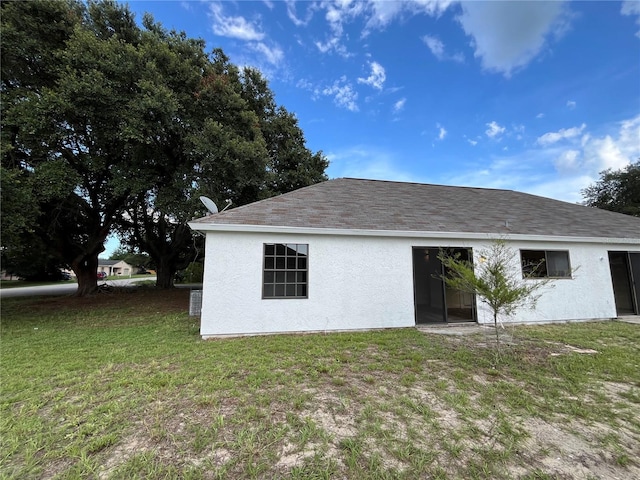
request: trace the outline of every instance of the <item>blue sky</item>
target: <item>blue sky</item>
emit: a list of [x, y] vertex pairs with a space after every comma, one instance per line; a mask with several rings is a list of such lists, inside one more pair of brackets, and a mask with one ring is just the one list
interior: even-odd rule
[[601, 169], [618, 169], [640, 157], [640, 1], [523, 2], [423, 0], [417, 1], [192, 1], [130, 1], [129, 5], [139, 20], [146, 11], [167, 28], [185, 31], [188, 36], [205, 39], [208, 50], [220, 46], [234, 63], [258, 67], [269, 80], [277, 102], [296, 114], [310, 149], [323, 151], [330, 161], [329, 177], [353, 177], [513, 189], [572, 202], [581, 201], [580, 190], [596, 180]]

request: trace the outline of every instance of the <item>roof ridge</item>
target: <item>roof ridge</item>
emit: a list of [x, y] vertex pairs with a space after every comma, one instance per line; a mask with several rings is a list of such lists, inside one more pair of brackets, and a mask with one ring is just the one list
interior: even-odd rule
[[489, 190], [494, 191], [504, 191], [520, 193], [525, 193], [523, 192], [519, 192], [512, 189], [496, 188], [491, 187], [469, 186], [449, 185], [445, 184], [431, 183], [427, 183], [412, 181], [390, 180], [377, 179], [373, 179], [350, 177], [339, 177], [330, 180], [336, 180], [340, 179], [373, 182], [383, 183], [404, 184], [404, 185], [408, 184], [424, 186], [446, 187], [450, 188], [463, 189]]

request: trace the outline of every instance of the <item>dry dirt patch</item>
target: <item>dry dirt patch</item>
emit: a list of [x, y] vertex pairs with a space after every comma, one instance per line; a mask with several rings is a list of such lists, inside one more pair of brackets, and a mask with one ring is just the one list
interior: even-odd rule
[[[640, 444], [625, 432], [615, 431], [605, 424], [586, 425], [574, 420], [564, 425], [548, 423], [539, 419], [531, 418], [523, 421], [523, 426], [530, 434], [523, 447], [523, 464], [511, 468], [512, 473], [521, 474], [523, 469], [537, 468], [555, 477], [566, 479], [585, 479], [589, 478], [610, 479], [621, 479], [640, 478], [640, 466], [635, 462], [640, 454]], [[620, 435], [620, 448], [625, 455], [632, 456], [634, 462], [622, 467], [613, 453], [603, 448], [602, 439], [612, 434]]]
[[[305, 388], [310, 398], [303, 409], [269, 417], [274, 427], [284, 432], [282, 439], [272, 445], [259, 448], [273, 451], [274, 458], [269, 471], [285, 474], [319, 458], [333, 462], [341, 477], [347, 473], [345, 441], [359, 441], [364, 455], [368, 458], [377, 457], [383, 469], [400, 473], [409, 471], [415, 450], [432, 455], [432, 463], [453, 478], [490, 449], [500, 455], [513, 447], [499, 434], [497, 413], [481, 418], [473, 412], [465, 415], [447, 405], [434, 393], [419, 386], [393, 389], [359, 383], [357, 395], [347, 399], [339, 388], [328, 384], [323, 388]], [[585, 479], [590, 478], [615, 479], [640, 478], [638, 432], [624, 427], [615, 430], [603, 423], [588, 424], [566, 418], [554, 423], [534, 417], [510, 418], [514, 428], [523, 433], [524, 438], [503, 464], [504, 471], [495, 478], [517, 478], [538, 470], [559, 479]], [[107, 479], [135, 454], [151, 451], [162, 463], [215, 469], [234, 462], [237, 455], [233, 442], [240, 426], [229, 420], [235, 413], [230, 409], [225, 409], [225, 421], [219, 433], [219, 440], [198, 453], [190, 445], [190, 433], [196, 424], [209, 424], [220, 411], [221, 405], [197, 408], [193, 405], [169, 405], [161, 401], [149, 406], [146, 418], [140, 420], [131, 434], [112, 448], [103, 463], [100, 478]], [[429, 404], [429, 415], [421, 415], [416, 412], [400, 414], [396, 408], [389, 408], [401, 395], [417, 403]], [[324, 434], [312, 437], [305, 443], [300, 444], [300, 433], [286, 419], [294, 414], [302, 425], [307, 418]], [[161, 411], [166, 416], [167, 437], [157, 438], [151, 430]], [[608, 388], [617, 394], [625, 392], [624, 386], [617, 384]], [[604, 444], [607, 438], [617, 438], [617, 444], [613, 446]], [[376, 410], [367, 417], [363, 411], [366, 407]], [[619, 461], [622, 455], [629, 460], [622, 466]], [[241, 473], [234, 467], [230, 472]], [[375, 423], [377, 430], [370, 430]]]

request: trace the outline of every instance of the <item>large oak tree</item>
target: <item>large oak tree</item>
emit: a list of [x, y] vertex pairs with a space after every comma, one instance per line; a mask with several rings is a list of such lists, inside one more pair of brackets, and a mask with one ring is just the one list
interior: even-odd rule
[[[313, 153], [306, 147], [304, 136], [294, 116], [275, 103], [274, 96], [260, 72], [250, 68], [240, 69], [231, 63], [221, 50], [215, 49], [197, 87], [189, 92], [189, 128], [180, 135], [162, 138], [157, 155], [171, 157], [161, 163], [175, 166], [170, 181], [156, 184], [153, 188], [138, 196], [122, 223], [121, 236], [127, 245], [149, 253], [157, 267], [157, 287], [172, 288], [176, 271], [185, 268], [203, 250], [201, 237], [195, 237], [187, 224], [191, 219], [206, 212], [198, 200], [200, 195], [208, 196], [221, 206], [229, 199], [235, 207], [324, 180], [328, 162], [321, 152]], [[157, 32], [162, 33], [161, 27], [155, 26]]]
[[[104, 242], [132, 192], [145, 188], [145, 175], [135, 173], [146, 160], [141, 153], [141, 102], [156, 92], [144, 85], [140, 50], [140, 31], [127, 9], [111, 2], [82, 4], [69, 2], [7, 2], [2, 4], [2, 30], [16, 33], [3, 41], [3, 54], [14, 55], [10, 68], [2, 69], [3, 101], [3, 128], [13, 133], [8, 142], [3, 139], [3, 165], [26, 177], [38, 210], [33, 231], [49, 252], [53, 252], [74, 270], [78, 280], [78, 295], [92, 293], [97, 286], [95, 273]], [[64, 26], [53, 45], [47, 34], [51, 24]], [[23, 38], [31, 36], [33, 40], [23, 44]]]
[[158, 286], [171, 287], [175, 272], [191, 259], [194, 237], [185, 222], [204, 212], [197, 198], [204, 193], [219, 202], [229, 198], [236, 206], [323, 180], [327, 162], [320, 152], [310, 153], [295, 117], [282, 107], [277, 107], [266, 81], [257, 70], [236, 68], [219, 49], [206, 55], [203, 41], [187, 38], [183, 33], [167, 32], [148, 15], [139, 27], [127, 7], [111, 1], [82, 3], [76, 0], [56, 1], [2, 2], [3, 61], [2, 66], [2, 137], [3, 265], [18, 264], [38, 251], [49, 263], [70, 265], [78, 279], [78, 296], [94, 292], [97, 287], [95, 272], [107, 236], [117, 226], [123, 239], [131, 246], [150, 254], [158, 270]]

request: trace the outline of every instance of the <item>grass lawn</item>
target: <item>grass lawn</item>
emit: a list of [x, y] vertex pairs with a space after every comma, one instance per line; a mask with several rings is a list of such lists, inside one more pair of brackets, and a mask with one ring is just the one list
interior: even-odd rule
[[203, 341], [198, 336], [198, 321], [187, 316], [188, 290], [160, 292], [141, 288], [133, 293], [123, 290], [91, 297], [13, 298], [2, 300], [0, 430], [0, 478], [280, 478], [533, 479], [640, 478], [640, 326], [615, 322], [510, 328], [498, 365], [490, 333], [461, 337], [440, 336], [409, 329], [356, 333], [269, 336]]

